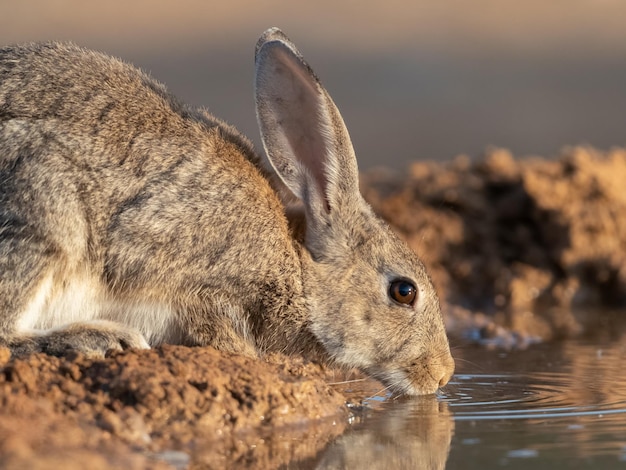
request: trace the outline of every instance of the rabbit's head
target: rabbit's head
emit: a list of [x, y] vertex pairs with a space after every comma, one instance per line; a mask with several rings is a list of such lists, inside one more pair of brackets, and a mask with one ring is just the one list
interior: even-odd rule
[[397, 393], [416, 394], [432, 393], [447, 383], [454, 369], [437, 296], [423, 264], [406, 244], [401, 241], [372, 211], [360, 194], [356, 160], [348, 132], [336, 106], [300, 53], [280, 30], [274, 28], [265, 32], [256, 46], [256, 94], [257, 116], [266, 153], [280, 180], [304, 203], [305, 231], [302, 251], [304, 289], [309, 310], [310, 329], [334, 361], [352, 367], [356, 367], [379, 379]]

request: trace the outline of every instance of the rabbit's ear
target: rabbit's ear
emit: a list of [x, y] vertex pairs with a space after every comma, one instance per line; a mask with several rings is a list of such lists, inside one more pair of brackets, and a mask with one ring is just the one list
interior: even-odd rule
[[309, 66], [289, 39], [278, 28], [272, 28], [264, 33], [257, 43], [255, 58], [256, 64], [256, 80], [255, 93], [257, 117], [265, 150], [274, 169], [289, 189], [304, 202], [307, 212], [307, 218], [324, 219], [331, 213], [350, 203], [354, 196], [359, 195], [357, 163], [347, 129], [335, 105]]

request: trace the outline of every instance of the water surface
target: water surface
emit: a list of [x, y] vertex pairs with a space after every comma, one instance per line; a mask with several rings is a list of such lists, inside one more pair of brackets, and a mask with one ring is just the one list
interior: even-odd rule
[[[324, 449], [313, 461], [292, 463], [291, 468], [350, 469], [389, 469], [393, 468], [454, 469], [522, 468], [543, 469], [599, 469], [626, 468], [626, 379], [622, 371], [626, 353], [626, 346], [619, 341], [603, 338], [590, 341], [571, 341], [550, 345], [538, 345], [523, 351], [492, 351], [469, 347], [456, 351], [458, 372], [440, 395], [413, 399], [392, 399], [379, 392], [365, 400], [365, 407], [356, 413], [349, 430]], [[355, 393], [361, 393], [366, 385], [355, 383]]]

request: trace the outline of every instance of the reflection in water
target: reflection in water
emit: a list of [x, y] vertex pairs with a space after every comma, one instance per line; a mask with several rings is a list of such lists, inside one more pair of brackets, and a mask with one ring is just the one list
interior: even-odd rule
[[439, 401], [432, 395], [418, 400], [412, 399], [392, 401], [368, 413], [353, 429], [336, 440], [325, 452], [315, 467], [321, 469], [379, 469], [404, 468], [436, 470], [445, 468], [454, 428], [454, 424], [447, 404]]
[[621, 371], [626, 355], [626, 343], [601, 338], [592, 342], [568, 342], [552, 345], [540, 345], [524, 351], [505, 352], [471, 348], [459, 353], [459, 371], [441, 396], [398, 400], [371, 401], [346, 433], [336, 439], [315, 459], [290, 468], [343, 469], [409, 469], [445, 469], [531, 468], [535, 470], [559, 468], [607, 469], [626, 468], [626, 375]]

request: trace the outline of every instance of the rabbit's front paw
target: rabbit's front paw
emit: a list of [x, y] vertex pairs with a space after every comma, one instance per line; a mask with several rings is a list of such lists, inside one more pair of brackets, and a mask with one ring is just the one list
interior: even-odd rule
[[48, 332], [39, 338], [42, 351], [52, 355], [63, 355], [72, 350], [81, 352], [91, 357], [104, 357], [107, 352], [113, 350], [119, 351], [129, 349], [149, 349], [150, 347], [144, 336], [138, 331], [130, 327], [113, 322], [105, 321], [94, 321], [70, 324], [66, 327]]

